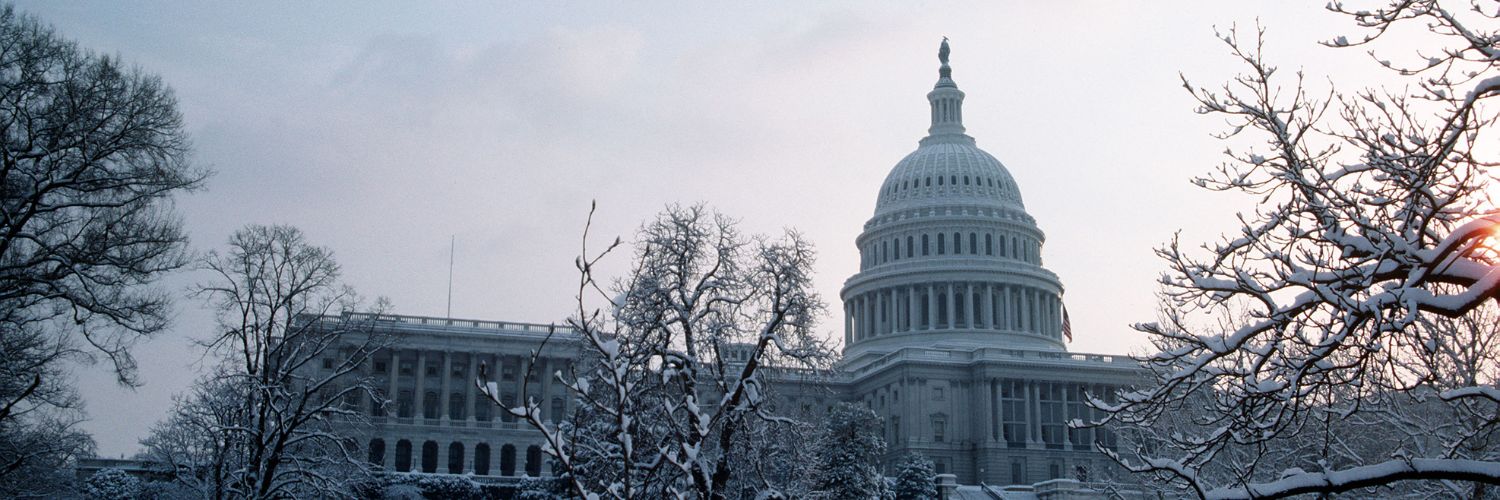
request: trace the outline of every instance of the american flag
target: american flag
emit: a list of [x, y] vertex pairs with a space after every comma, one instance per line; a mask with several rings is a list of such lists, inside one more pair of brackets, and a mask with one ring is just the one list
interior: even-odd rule
[[1070, 343], [1072, 340], [1071, 323], [1065, 304], [1062, 308], [1062, 333]]

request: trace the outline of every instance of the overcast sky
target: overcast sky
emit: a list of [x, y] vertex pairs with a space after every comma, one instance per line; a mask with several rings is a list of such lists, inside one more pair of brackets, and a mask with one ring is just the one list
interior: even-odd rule
[[[21, 2], [17, 5], [90, 49], [119, 55], [166, 80], [176, 91], [199, 161], [217, 171], [206, 190], [178, 202], [197, 250], [213, 249], [246, 223], [287, 223], [303, 228], [313, 242], [333, 248], [348, 281], [367, 297], [388, 296], [402, 315], [445, 315], [450, 237], [457, 238], [452, 308], [455, 317], [546, 323], [563, 319], [570, 307], [576, 276], [571, 264], [591, 199], [598, 200], [600, 240], [630, 232], [667, 203], [704, 201], [741, 220], [749, 232], [772, 233], [796, 227], [819, 247], [818, 286], [835, 311], [839, 286], [858, 268], [854, 239], [871, 212], [885, 173], [925, 135], [939, 39], [951, 37], [954, 78], [967, 95], [965, 118], [970, 135], [1005, 164], [1020, 184], [1027, 209], [1046, 233], [1044, 264], [1062, 278], [1075, 333], [1074, 351], [1118, 354], [1140, 350], [1145, 340], [1128, 325], [1154, 319], [1154, 280], [1163, 268], [1151, 250], [1181, 229], [1185, 242], [1206, 241], [1233, 227], [1232, 213], [1252, 200], [1195, 190], [1187, 180], [1220, 162], [1222, 121], [1196, 115], [1178, 75], [1215, 86], [1237, 70], [1213, 27], [1267, 25], [1270, 58], [1314, 75], [1357, 82], [1374, 69], [1367, 57], [1314, 44], [1346, 31], [1339, 19], [1306, 2], [912, 2], [681, 3], [322, 3]], [[175, 329], [137, 347], [144, 387], [123, 390], [98, 366], [77, 369], [92, 420], [87, 423], [105, 457], [135, 453], [138, 441], [196, 376], [202, 356], [188, 341], [213, 327], [201, 303], [183, 297]], [[186, 272], [165, 285], [178, 292], [200, 277]], [[831, 314], [822, 326], [832, 337], [843, 328]]]

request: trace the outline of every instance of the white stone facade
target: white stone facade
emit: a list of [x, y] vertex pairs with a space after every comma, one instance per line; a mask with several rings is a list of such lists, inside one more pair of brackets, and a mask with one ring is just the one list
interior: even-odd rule
[[[1103, 431], [1067, 428], [1067, 421], [1088, 418], [1085, 395], [1104, 395], [1138, 380], [1143, 372], [1129, 357], [1067, 353], [1063, 331], [1062, 283], [1041, 264], [1044, 235], [1025, 209], [1017, 182], [998, 160], [977, 147], [962, 125], [963, 92], [958, 90], [945, 59], [938, 83], [928, 97], [932, 109], [929, 135], [891, 170], [881, 188], [874, 214], [857, 240], [862, 267], [842, 288], [845, 354], [833, 376], [810, 379], [784, 376], [777, 397], [792, 414], [818, 414], [839, 400], [862, 402], [884, 417], [890, 464], [909, 452], [923, 453], [962, 484], [1029, 484], [1056, 479], [1089, 481], [1114, 468], [1093, 444], [1113, 445], [1114, 437]], [[372, 367], [390, 403], [364, 402], [377, 425], [365, 442], [372, 461], [392, 471], [419, 471], [499, 477], [547, 474], [536, 433], [483, 400], [472, 383], [481, 363], [490, 368], [485, 377], [513, 397], [520, 394], [528, 356], [553, 327], [546, 325], [396, 316], [385, 323], [401, 339], [397, 348], [377, 354]], [[528, 392], [542, 395], [544, 416], [551, 419], [568, 411], [572, 401], [546, 374], [565, 367], [577, 356], [566, 332], [554, 337]]]

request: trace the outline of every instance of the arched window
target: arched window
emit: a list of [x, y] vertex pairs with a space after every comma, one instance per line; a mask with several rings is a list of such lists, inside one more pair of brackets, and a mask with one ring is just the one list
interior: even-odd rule
[[909, 258], [913, 257], [913, 251], [914, 253], [913, 244], [914, 240], [912, 236], [907, 236], [906, 240], [907, 256]]
[[938, 185], [940, 186], [944, 185], [944, 178], [940, 176], [938, 178]]
[[542, 456], [541, 450], [539, 446], [534, 445], [527, 447], [525, 469], [527, 475], [533, 477], [540, 477]]
[[929, 235], [923, 233], [922, 238], [922, 255], [929, 255]]
[[396, 471], [401, 472], [410, 472], [412, 463], [412, 446], [410, 441], [402, 439], [397, 442], [396, 449], [396, 454], [394, 458], [394, 463]]
[[889, 262], [890, 246], [888, 241], [882, 241], [881, 248], [881, 263]]
[[968, 185], [970, 185], [970, 179], [967, 175], [963, 177], [963, 184], [967, 186]]
[[893, 248], [892, 257], [893, 261], [899, 260], [901, 256], [901, 241], [899, 237], [892, 239], [891, 244]]
[[384, 465], [385, 445], [383, 439], [376, 438], [369, 441], [368, 452], [368, 461], [372, 466], [380, 467]]
[[500, 472], [502, 476], [514, 476], [516, 469], [516, 451], [514, 445], [506, 444], [502, 446], [500, 458]]
[[932, 184], [932, 178], [928, 176], [925, 180], [925, 186], [929, 188]]
[[945, 254], [945, 245], [946, 237], [942, 233], [938, 233], [937, 238], [937, 254], [941, 255]]
[[993, 238], [993, 234], [988, 233], [986, 234], [985, 243], [986, 255], [992, 256], [994, 255]]
[[960, 233], [955, 232], [953, 235], [953, 254], [962, 254], [962, 239]]
[[490, 474], [490, 446], [486, 443], [480, 443], [475, 446], [473, 462], [474, 468], [474, 473], [481, 476]]
[[421, 472], [434, 473], [437, 469], [438, 444], [433, 441], [425, 441], [422, 448], [421, 465]]
[[957, 183], [957, 177], [957, 175], [950, 176], [950, 184], [956, 185]]
[[971, 255], [978, 254], [977, 247], [977, 234], [971, 232], [969, 240], [969, 251]]
[[449, 451], [447, 468], [447, 472], [451, 474], [459, 474], [463, 473], [464, 459], [464, 447], [462, 443], [458, 442], [452, 442], [449, 447]]

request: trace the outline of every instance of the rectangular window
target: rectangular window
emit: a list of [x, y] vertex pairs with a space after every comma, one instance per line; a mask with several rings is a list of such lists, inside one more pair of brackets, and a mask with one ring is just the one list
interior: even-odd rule
[[1026, 395], [1024, 382], [1017, 380], [1003, 380], [1001, 384], [1000, 402], [1001, 400], [1002, 434], [1009, 448], [1024, 448], [1027, 440]]
[[323, 369], [328, 370], [332, 370], [334, 367], [334, 360], [330, 358], [323, 358], [322, 361]]
[[399, 396], [397, 401], [398, 411], [398, 416], [401, 418], [411, 418], [413, 414], [413, 392], [408, 390], [399, 391]]
[[404, 361], [399, 362], [399, 374], [409, 376], [413, 374], [414, 366], [414, 362]]
[[1043, 383], [1040, 387], [1040, 401], [1042, 440], [1048, 449], [1063, 449], [1066, 428], [1063, 397], [1064, 388], [1062, 384], [1054, 383]]
[[511, 381], [516, 379], [515, 372], [515, 366], [512, 364], [505, 364], [502, 368], [502, 380]]
[[940, 417], [935, 417], [932, 422], [933, 428], [933, 442], [945, 442], [945, 426], [946, 422], [944, 418]]

